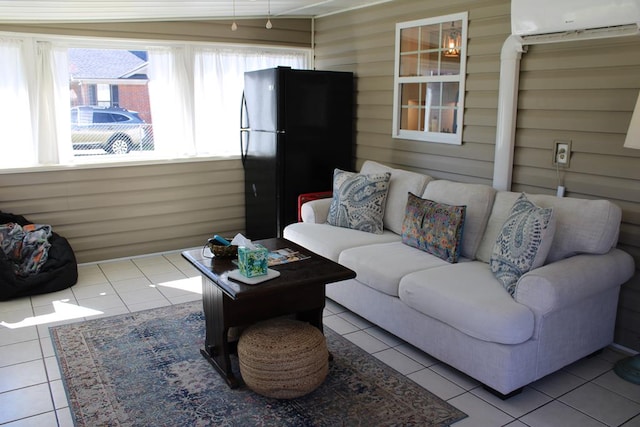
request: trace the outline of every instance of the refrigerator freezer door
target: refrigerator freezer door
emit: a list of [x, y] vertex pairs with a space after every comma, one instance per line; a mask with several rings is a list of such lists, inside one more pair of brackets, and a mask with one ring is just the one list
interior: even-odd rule
[[244, 94], [246, 105], [247, 120], [245, 124], [252, 130], [265, 131], [274, 131], [278, 130], [278, 123], [279, 81], [278, 77], [280, 74], [278, 69], [263, 70], [245, 73], [244, 80], [245, 87]]

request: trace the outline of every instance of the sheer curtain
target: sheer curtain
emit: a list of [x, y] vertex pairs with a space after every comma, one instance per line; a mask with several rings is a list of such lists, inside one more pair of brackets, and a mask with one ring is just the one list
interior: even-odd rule
[[3, 130], [0, 140], [0, 167], [32, 166], [36, 162], [34, 136], [32, 126], [28, 84], [24, 51], [24, 41], [19, 39], [10, 39], [0, 38], [0, 126]]
[[37, 63], [36, 67], [37, 97], [36, 115], [37, 125], [37, 150], [38, 164], [67, 164], [73, 162], [73, 154], [71, 140], [70, 121], [69, 86], [68, 53], [67, 46], [55, 45], [50, 42], [37, 42]]
[[279, 66], [288, 66], [299, 69], [309, 68], [309, 55], [305, 52], [272, 51], [222, 48], [200, 48], [195, 51], [194, 88], [195, 138], [198, 153], [224, 156], [240, 154], [239, 139], [241, 97], [244, 85], [244, 72]]
[[161, 157], [177, 157], [192, 156], [196, 154], [193, 133], [194, 124], [193, 119], [193, 65], [191, 50], [187, 47], [171, 47], [167, 48], [149, 48], [148, 57], [149, 96], [153, 121], [155, 150]]

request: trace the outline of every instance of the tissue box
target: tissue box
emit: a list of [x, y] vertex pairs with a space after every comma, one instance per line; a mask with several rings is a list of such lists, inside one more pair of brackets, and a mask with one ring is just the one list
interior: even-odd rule
[[238, 264], [240, 273], [246, 277], [253, 277], [267, 274], [268, 266], [268, 251], [265, 247], [258, 245], [256, 249], [249, 249], [245, 247], [238, 247]]

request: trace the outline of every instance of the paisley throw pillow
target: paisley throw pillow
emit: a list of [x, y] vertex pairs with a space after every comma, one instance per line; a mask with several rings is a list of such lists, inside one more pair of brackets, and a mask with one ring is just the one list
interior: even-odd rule
[[549, 252], [555, 231], [555, 219], [552, 208], [542, 208], [535, 205], [527, 199], [526, 195], [523, 193], [514, 204], [509, 215], [496, 239], [490, 261], [491, 270], [509, 293], [514, 296], [517, 282], [522, 275], [531, 270], [542, 266]]
[[331, 225], [379, 234], [383, 234], [383, 219], [391, 173], [387, 172], [375, 174], [361, 174], [335, 169], [333, 183], [333, 197], [330, 208], [327, 221]]

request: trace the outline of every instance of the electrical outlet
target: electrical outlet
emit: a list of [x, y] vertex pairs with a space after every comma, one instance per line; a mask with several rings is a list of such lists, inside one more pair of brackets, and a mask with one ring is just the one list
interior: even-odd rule
[[554, 141], [553, 160], [553, 164], [565, 167], [568, 167], [571, 151], [571, 141], [560, 141]]

